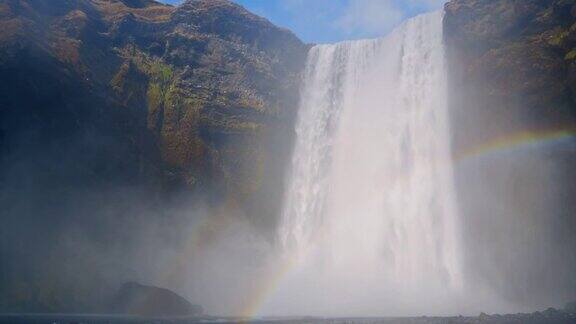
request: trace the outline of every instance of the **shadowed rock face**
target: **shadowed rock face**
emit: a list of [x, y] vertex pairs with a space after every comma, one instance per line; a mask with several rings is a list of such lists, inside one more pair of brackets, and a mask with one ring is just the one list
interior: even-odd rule
[[[3, 70], [4, 92], [2, 107], [3, 150], [16, 146], [20, 137], [15, 134], [27, 128], [34, 132], [48, 124], [44, 118], [37, 118], [38, 126], [24, 120], [39, 110], [58, 121], [69, 120], [82, 130], [94, 119], [102, 120], [102, 125], [94, 125], [95, 131], [108, 134], [114, 126], [118, 132], [116, 140], [126, 141], [139, 163], [127, 163], [126, 168], [137, 174], [142, 167], [158, 174], [157, 178], [166, 188], [182, 188], [208, 190], [222, 198], [248, 203], [257, 193], [269, 188], [269, 178], [281, 173], [291, 135], [290, 126], [295, 113], [298, 75], [306, 55], [306, 47], [290, 32], [279, 29], [263, 19], [228, 1], [189, 1], [176, 8], [149, 1], [76, 0], [72, 1], [40, 1], [10, 0], [0, 5], [0, 66]], [[70, 125], [52, 125], [36, 142], [50, 139], [56, 131], [71, 134]], [[15, 79], [37, 84], [14, 84]], [[134, 173], [131, 180], [138, 181], [144, 178]], [[52, 78], [59, 83], [47, 82]]]
[[[573, 273], [576, 269], [576, 257], [574, 247], [576, 243], [576, 204], [576, 180], [573, 169], [576, 164], [576, 150], [573, 138], [555, 142], [546, 141], [546, 135], [557, 132], [572, 133], [576, 130], [576, 85], [573, 75], [576, 67], [576, 2], [560, 0], [493, 1], [483, 0], [454, 0], [445, 5], [445, 37], [449, 59], [454, 151], [458, 162], [456, 174], [459, 198], [468, 252], [468, 264], [476, 279], [486, 282], [513, 301], [535, 307], [558, 305], [575, 297], [576, 289]], [[508, 145], [495, 154], [466, 159], [467, 153], [499, 141]], [[513, 150], [513, 137], [528, 133], [534, 145], [532, 151], [517, 147]]]
[[[574, 1], [503, 1], [458, 0], [447, 3], [445, 20], [446, 40], [451, 51], [451, 66], [455, 77], [453, 84], [463, 83], [458, 90], [480, 96], [484, 100], [482, 110], [490, 110], [483, 117], [463, 110], [457, 112], [458, 122], [467, 123], [461, 128], [473, 130], [468, 136], [456, 136], [456, 146], [459, 150], [484, 140], [490, 136], [496, 136], [513, 128], [573, 127], [576, 121], [574, 82], [571, 71], [576, 67], [576, 37]], [[491, 119], [492, 113], [502, 115], [498, 120]], [[479, 123], [489, 130], [473, 127]], [[487, 124], [478, 118], [488, 119]]]
[[[292, 34], [228, 1], [196, 0], [174, 7], [149, 0], [7, 0], [0, 2], [0, 201], [4, 223], [0, 230], [0, 311], [57, 311], [90, 310], [89, 302], [79, 298], [88, 290], [99, 296], [110, 290], [101, 275], [90, 276], [99, 266], [89, 261], [90, 254], [62, 253], [60, 246], [71, 237], [73, 227], [96, 248], [106, 250], [106, 245], [125, 246], [137, 230], [125, 222], [137, 208], [138, 224], [147, 224], [147, 217], [160, 218], [169, 215], [167, 203], [185, 196], [186, 200], [202, 197], [210, 209], [233, 208], [266, 231], [274, 226], [281, 195], [284, 170], [289, 154], [298, 90], [298, 79], [308, 48]], [[81, 280], [86, 287], [64, 287]], [[120, 236], [131, 232], [128, 239]]]
[[202, 308], [197, 305], [193, 305], [185, 299], [173, 292], [166, 289], [152, 286], [148, 286], [133, 282], [129, 282], [122, 285], [115, 297], [110, 310], [115, 313], [153, 317], [178, 316], [193, 316], [202, 314]]

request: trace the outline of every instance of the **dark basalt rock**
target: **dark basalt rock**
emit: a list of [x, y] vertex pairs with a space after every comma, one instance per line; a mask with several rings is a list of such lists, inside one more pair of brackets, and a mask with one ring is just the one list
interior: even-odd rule
[[[4, 224], [0, 229], [0, 311], [95, 311], [93, 306], [105, 289], [86, 255], [76, 258], [59, 247], [70, 227], [78, 228], [97, 246], [105, 245], [126, 246], [123, 238], [113, 234], [128, 216], [125, 208], [116, 208], [126, 201], [137, 201], [132, 206], [147, 204], [149, 210], [169, 210], [171, 200], [201, 200], [211, 214], [231, 207], [265, 230], [273, 228], [280, 203], [284, 171], [290, 151], [298, 94], [299, 75], [309, 48], [290, 32], [277, 27], [230, 1], [195, 0], [176, 7], [149, 0], [0, 0], [0, 200]], [[78, 275], [78, 268], [86, 269], [81, 280], [86, 286], [69, 288], [70, 277]], [[49, 259], [67, 258], [68, 273]], [[115, 190], [126, 192], [125, 197], [101, 198]], [[141, 214], [137, 217], [161, 217]], [[43, 269], [39, 276], [34, 269]]]
[[[576, 2], [560, 0], [493, 1], [477, 0], [453, 0], [445, 5], [445, 37], [449, 50], [453, 81], [456, 90], [482, 105], [476, 114], [464, 103], [455, 105], [459, 109], [455, 112], [459, 128], [467, 130], [455, 137], [457, 150], [463, 150], [485, 140], [487, 136], [496, 137], [504, 133], [525, 128], [535, 129], [558, 128], [573, 128], [576, 124], [576, 95], [571, 89], [575, 86], [570, 71], [574, 69], [576, 56], [572, 58], [572, 51], [576, 49], [576, 17], [571, 14]], [[502, 117], [481, 123], [480, 112], [489, 118], [499, 113]]]
[[115, 296], [111, 308], [112, 313], [114, 313], [152, 317], [190, 316], [195, 316], [202, 315], [203, 311], [201, 306], [192, 304], [182, 297], [171, 291], [163, 288], [152, 286], [143, 285], [135, 282], [124, 283]]
[[[445, 5], [444, 34], [449, 64], [450, 104], [454, 153], [456, 160], [456, 183], [467, 251], [467, 262], [476, 280], [490, 284], [503, 296], [536, 309], [559, 300], [576, 297], [574, 274], [576, 270], [576, 208], [574, 204], [576, 193], [574, 166], [576, 162], [576, 143], [570, 137], [555, 147], [546, 140], [547, 134], [561, 133], [572, 134], [576, 131], [576, 32], [576, 0], [453, 0]], [[467, 153], [481, 147], [485, 154], [493, 151], [491, 146], [496, 142], [504, 144], [498, 154], [478, 156], [466, 160]], [[535, 150], [514, 149], [518, 144], [512, 139], [519, 134], [527, 135], [526, 142], [535, 143]]]
[[[185, 189], [210, 193], [220, 201], [235, 201], [249, 213], [270, 220], [280, 195], [278, 189], [292, 138], [292, 128], [298, 96], [298, 81], [308, 48], [290, 32], [279, 28], [228, 0], [189, 0], [177, 8], [149, 0], [98, 1], [94, 0], [54, 1], [11, 0], [0, 4], [0, 68], [6, 84], [2, 90], [6, 95], [0, 103], [2, 122], [0, 130], [6, 134], [2, 149], [11, 146], [18, 146], [18, 132], [37, 132], [39, 126], [20, 122], [34, 113], [32, 105], [23, 101], [46, 102], [36, 107], [49, 117], [61, 113], [57, 120], [83, 120], [86, 114], [91, 114], [88, 123], [94, 118], [102, 120], [102, 125], [93, 125], [94, 130], [106, 137], [116, 137], [119, 143], [129, 141], [123, 149], [137, 155], [137, 163], [126, 163], [126, 168], [136, 170], [145, 166], [146, 174], [134, 175], [132, 182], [153, 178], [164, 190]], [[57, 93], [43, 84], [34, 85], [25, 95], [21, 94], [23, 84], [16, 90], [13, 81], [26, 71], [30, 74], [25, 78], [70, 80], [71, 86], [60, 84], [56, 90], [62, 94], [58, 102], [42, 97], [44, 93]], [[45, 147], [42, 141], [51, 140], [56, 132], [69, 132], [69, 127], [63, 125], [56, 129], [48, 130], [29, 144]], [[99, 102], [96, 109], [76, 104], [80, 100]], [[111, 125], [116, 129], [115, 135], [105, 128]], [[111, 173], [125, 174], [125, 170], [110, 170]]]

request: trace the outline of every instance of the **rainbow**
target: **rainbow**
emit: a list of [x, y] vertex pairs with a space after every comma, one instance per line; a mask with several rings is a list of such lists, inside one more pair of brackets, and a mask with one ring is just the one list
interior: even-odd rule
[[557, 129], [525, 130], [494, 138], [464, 150], [454, 155], [454, 159], [455, 163], [460, 163], [472, 159], [496, 155], [507, 152], [516, 151], [521, 151], [547, 147], [554, 144], [564, 144], [572, 141], [576, 141], [576, 128], [561, 128]]
[[[576, 127], [559, 127], [555, 129], [523, 130], [490, 139], [453, 155], [453, 160], [456, 165], [468, 161], [493, 156], [505, 153], [535, 149], [545, 148], [551, 145], [561, 145], [572, 142], [576, 143]], [[286, 255], [281, 259], [276, 259], [262, 269], [260, 276], [253, 283], [253, 289], [246, 295], [238, 310], [239, 322], [248, 321], [256, 317], [269, 298], [274, 294], [282, 282], [297, 265], [299, 260], [296, 256]], [[184, 255], [180, 255], [179, 259], [165, 275], [163, 279], [175, 283], [187, 272], [185, 263], [192, 258], [201, 257], [203, 246], [208, 243], [209, 237], [205, 232], [218, 231], [232, 225], [227, 217], [223, 216], [222, 212], [215, 216], [211, 215], [206, 217], [194, 226], [189, 236]], [[227, 206], [224, 210], [229, 210], [231, 206]]]
[[[565, 128], [530, 130], [522, 130], [506, 135], [493, 138], [472, 147], [454, 155], [453, 159], [454, 163], [463, 163], [469, 160], [496, 155], [508, 152], [521, 151], [533, 149], [545, 148], [551, 145], [568, 143], [572, 141], [576, 142], [576, 128], [563, 127]], [[288, 257], [284, 262], [278, 262], [276, 266], [269, 268], [267, 273], [263, 275], [257, 283], [254, 290], [247, 299], [241, 311], [242, 318], [249, 319], [253, 318], [257, 315], [269, 296], [273, 295], [280, 283], [292, 270], [296, 266], [297, 262], [295, 257]]]
[[174, 261], [170, 263], [171, 265], [166, 271], [162, 273], [159, 281], [163, 283], [167, 283], [171, 286], [177, 287], [179, 282], [181, 282], [188, 272], [188, 261], [202, 256], [203, 251], [202, 247], [209, 244], [211, 239], [211, 235], [223, 230], [230, 225], [230, 220], [225, 217], [220, 213], [209, 214], [208, 212], [190, 227], [191, 229], [187, 236], [182, 253], [177, 254]]
[[[166, 283], [172, 287], [177, 287], [179, 283], [186, 277], [189, 271], [188, 266], [189, 261], [194, 259], [203, 257], [204, 247], [210, 245], [212, 239], [231, 226], [234, 226], [234, 221], [229, 217], [230, 210], [238, 209], [234, 202], [228, 201], [224, 207], [214, 212], [208, 212], [195, 223], [192, 227], [185, 243], [182, 252], [176, 255], [174, 260], [170, 262], [170, 266], [160, 275], [159, 282]], [[240, 323], [248, 322], [258, 315], [262, 306], [267, 300], [269, 296], [273, 295], [280, 283], [296, 266], [298, 258], [294, 255], [288, 255], [275, 259], [262, 267], [260, 274], [252, 283], [252, 289], [243, 297], [236, 310], [233, 314], [237, 314], [236, 321]]]
[[266, 302], [269, 296], [273, 295], [279, 286], [281, 282], [297, 264], [297, 258], [294, 256], [286, 256], [283, 261], [276, 260], [275, 265], [268, 269], [268, 270], [258, 282], [256, 287], [246, 299], [246, 301], [242, 307], [240, 313], [242, 318], [244, 318], [248, 320], [253, 319], [258, 315], [262, 307]]

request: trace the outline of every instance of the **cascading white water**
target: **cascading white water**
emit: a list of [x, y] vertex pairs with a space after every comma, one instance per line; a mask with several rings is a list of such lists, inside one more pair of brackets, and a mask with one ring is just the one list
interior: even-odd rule
[[[285, 252], [296, 260], [290, 275], [277, 294], [284, 304], [284, 309], [290, 311], [290, 305], [299, 312], [349, 314], [351, 309], [361, 314], [403, 314], [420, 312], [436, 313], [444, 311], [436, 305], [442, 297], [461, 286], [458, 221], [454, 200], [446, 96], [446, 82], [442, 28], [442, 12], [412, 18], [383, 39], [354, 41], [313, 47], [309, 53], [296, 131], [296, 141], [288, 189], [278, 237]], [[413, 305], [417, 298], [427, 305]]]

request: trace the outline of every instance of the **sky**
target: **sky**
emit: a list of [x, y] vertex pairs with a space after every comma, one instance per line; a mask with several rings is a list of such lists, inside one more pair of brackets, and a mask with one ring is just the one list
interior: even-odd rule
[[[266, 18], [278, 26], [290, 29], [301, 39], [308, 43], [330, 43], [347, 40], [378, 37], [385, 35], [401, 22], [407, 18], [426, 12], [440, 9], [446, 0], [233, 0], [248, 10]], [[182, 0], [159, 0], [166, 3], [175, 4], [182, 2]]]

